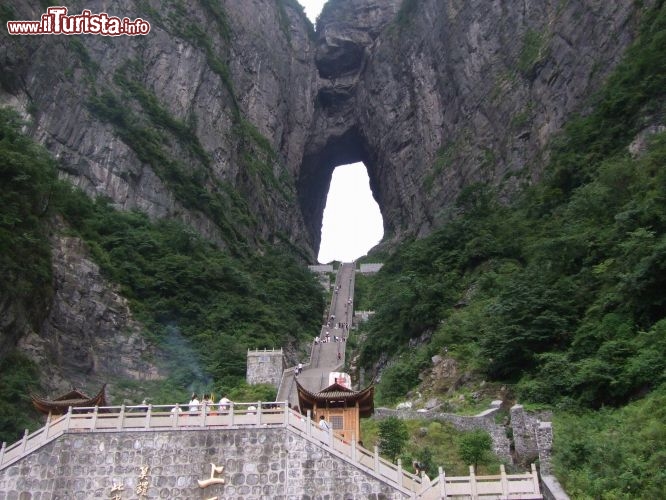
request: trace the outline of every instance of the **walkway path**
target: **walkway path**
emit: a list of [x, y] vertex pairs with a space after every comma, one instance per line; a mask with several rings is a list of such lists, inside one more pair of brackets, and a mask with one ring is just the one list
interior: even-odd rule
[[[329, 385], [329, 372], [341, 371], [344, 366], [346, 341], [335, 342], [335, 337], [348, 337], [349, 331], [345, 328], [338, 328], [338, 323], [345, 324], [351, 327], [353, 315], [353, 298], [355, 263], [342, 263], [337, 272], [334, 291], [327, 316], [328, 324], [322, 325], [319, 336], [322, 341], [313, 345], [310, 363], [304, 363], [302, 372], [298, 377], [299, 384], [313, 392], [318, 392]], [[295, 408], [298, 404], [298, 397], [294, 380], [294, 372], [288, 370], [283, 378], [280, 390], [277, 396], [276, 401], [287, 401]], [[328, 334], [330, 341], [322, 342]]]

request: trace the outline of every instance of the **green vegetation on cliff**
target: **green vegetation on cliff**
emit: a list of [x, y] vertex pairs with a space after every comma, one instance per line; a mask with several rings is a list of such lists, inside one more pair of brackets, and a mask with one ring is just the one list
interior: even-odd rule
[[[371, 450], [377, 445], [387, 458], [397, 457], [401, 459], [403, 468], [414, 473], [413, 461], [419, 462], [429, 477], [434, 479], [438, 474], [438, 467], [442, 467], [447, 476], [464, 476], [469, 474], [469, 465], [477, 461], [476, 473], [493, 475], [498, 473], [500, 461], [492, 452], [488, 442], [490, 438], [487, 432], [481, 430], [464, 432], [456, 429], [452, 423], [443, 421], [407, 420], [389, 418], [384, 420], [374, 419], [362, 419], [361, 425], [364, 447]], [[382, 441], [392, 449], [400, 450], [395, 455], [382, 449]]]
[[51, 213], [51, 200], [56, 169], [55, 164], [48, 154], [19, 132], [20, 121], [15, 114], [0, 107], [0, 176], [3, 180], [3, 186], [0, 192], [0, 273], [3, 287], [15, 300], [29, 310], [39, 308], [47, 294], [51, 279], [50, 254], [48, 238], [48, 219]]
[[[246, 349], [282, 347], [309, 337], [316, 332], [324, 301], [319, 286], [309, 271], [279, 249], [266, 250], [262, 255], [250, 254], [243, 258], [229, 255], [178, 223], [171, 221], [152, 222], [143, 214], [135, 212], [117, 212], [102, 200], [93, 202], [83, 194], [73, 192], [64, 202], [63, 213], [74, 229], [89, 245], [95, 261], [99, 263], [105, 276], [122, 287], [122, 294], [130, 300], [132, 310], [144, 324], [154, 340], [168, 350], [174, 363], [170, 366], [174, 385], [183, 388], [195, 383], [199, 388], [209, 378], [208, 389], [224, 385], [228, 390], [245, 379]], [[190, 345], [196, 355], [195, 359], [182, 358], [182, 344]]]
[[47, 301], [51, 294], [52, 277], [49, 240], [49, 222], [57, 192], [55, 186], [56, 166], [49, 154], [20, 132], [21, 120], [14, 112], [0, 107], [0, 176], [3, 180], [3, 187], [0, 192], [0, 277], [2, 284], [0, 291], [0, 301], [3, 316], [1, 338], [5, 348], [0, 359], [0, 442], [17, 440], [24, 428], [29, 427], [36, 415], [30, 408], [29, 393], [38, 389], [38, 370], [36, 365], [13, 350], [20, 326], [25, 321], [34, 329], [38, 329], [43, 319]]
[[[119, 212], [103, 199], [93, 200], [57, 180], [55, 164], [44, 150], [19, 132], [21, 124], [15, 113], [0, 108], [0, 167], [6, 182], [1, 193], [3, 210], [0, 226], [0, 267], [4, 288], [18, 303], [23, 301], [37, 332], [46, 308], [39, 308], [51, 292], [51, 261], [47, 234], [50, 217], [61, 215], [73, 233], [83, 238], [106, 278], [121, 287], [122, 294], [129, 299], [134, 316], [144, 324], [146, 336], [164, 353], [163, 367], [170, 377], [158, 388], [152, 387], [153, 403], [183, 401], [192, 389], [249, 393], [243, 388], [247, 348], [298, 347], [300, 341], [310, 338], [317, 330], [324, 306], [321, 288], [311, 273], [284, 248], [275, 247], [237, 256], [215, 246], [181, 224], [173, 221], [150, 221], [146, 215], [135, 212]], [[22, 357], [5, 357], [0, 367], [0, 406], [28, 415], [30, 406], [26, 396], [34, 387], [36, 367]], [[1, 417], [0, 422], [1, 440], [13, 441], [19, 438], [26, 421]], [[141, 390], [137, 382], [115, 381], [118, 387]], [[12, 338], [10, 324], [3, 326], [3, 338]]]
[[619, 409], [605, 409], [574, 414], [556, 412], [554, 422], [555, 472], [564, 484], [572, 499], [650, 499], [663, 498], [666, 481], [666, 449], [663, 445], [666, 441], [666, 387], [663, 385], [648, 397], [639, 400]]
[[0, 442], [12, 443], [19, 438], [24, 429], [29, 428], [33, 429], [42, 423], [32, 406], [30, 395], [39, 389], [39, 369], [37, 365], [18, 352], [13, 351], [0, 360], [0, 375], [2, 379], [0, 386]]
[[[544, 181], [528, 189], [510, 205], [499, 203], [495, 191], [483, 185], [471, 185], [461, 193], [446, 225], [426, 239], [405, 243], [390, 257], [365, 294], [377, 314], [367, 326], [361, 361], [367, 368], [390, 352], [394, 360], [384, 371], [377, 392], [384, 402], [394, 402], [419, 384], [419, 374], [431, 365], [431, 357], [437, 354], [454, 357], [463, 368], [485, 379], [510, 385], [521, 402], [557, 407], [569, 429], [581, 427], [577, 437], [558, 431], [556, 454], [562, 479], [584, 498], [648, 498], [652, 482], [640, 484], [621, 472], [635, 469], [648, 451], [642, 446], [619, 446], [613, 450], [613, 468], [589, 474], [599, 459], [594, 452], [609, 435], [613, 421], [623, 428], [635, 411], [605, 409], [594, 429], [594, 419], [585, 412], [611, 407], [618, 408], [638, 399], [644, 407], [653, 407], [663, 394], [666, 369], [666, 133], [653, 126], [663, 123], [666, 82], [666, 6], [660, 1], [654, 11], [647, 15], [641, 34], [593, 104], [593, 112], [572, 120], [553, 150]], [[657, 434], [664, 434], [663, 418], [645, 411], [642, 426]], [[652, 454], [649, 463], [653, 473], [666, 467], [664, 454]], [[639, 136], [645, 145], [638, 153], [630, 153], [628, 147]], [[616, 496], [601, 493], [608, 484]], [[603, 474], [617, 474], [614, 483]]]

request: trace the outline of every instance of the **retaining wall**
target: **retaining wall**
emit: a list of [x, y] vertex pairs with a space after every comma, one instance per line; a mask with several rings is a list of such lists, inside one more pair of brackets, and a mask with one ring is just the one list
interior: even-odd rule
[[511, 448], [511, 444], [510, 440], [507, 436], [507, 431], [506, 427], [495, 422], [495, 414], [500, 410], [496, 409], [490, 409], [480, 415], [474, 416], [465, 416], [433, 411], [422, 412], [407, 410], [395, 410], [383, 408], [376, 408], [373, 418], [384, 418], [390, 416], [394, 416], [402, 419], [432, 421], [436, 420], [449, 422], [457, 429], [463, 431], [469, 431], [477, 429], [481, 429], [485, 430], [490, 434], [493, 441], [494, 452], [502, 459], [506, 460], [508, 463], [512, 463]]
[[[406, 496], [373, 476], [326, 451], [326, 447], [318, 445], [284, 428], [259, 428], [255, 429], [219, 429], [143, 432], [69, 433], [46, 445], [0, 472], [0, 500], [56, 500], [113, 498], [118, 499], [153, 498], [178, 499], [241, 498], [249, 500], [270, 498], [279, 499], [295, 498], [398, 499]], [[212, 479], [224, 479], [225, 484], [213, 484], [205, 488], [200, 487], [198, 482]], [[210, 464], [225, 467], [221, 473], [214, 473]]]

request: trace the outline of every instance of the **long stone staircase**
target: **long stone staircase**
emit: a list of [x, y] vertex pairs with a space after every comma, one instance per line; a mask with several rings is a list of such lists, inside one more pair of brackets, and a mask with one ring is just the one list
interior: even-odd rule
[[[344, 324], [351, 328], [353, 316], [353, 297], [355, 273], [354, 269], [355, 263], [342, 263], [337, 272], [334, 290], [328, 311], [326, 323], [322, 325], [319, 334], [320, 343], [312, 342], [310, 359], [303, 363], [302, 373], [298, 376], [298, 380], [301, 385], [312, 392], [318, 392], [329, 385], [329, 373], [341, 370], [345, 362], [346, 342], [341, 341], [335, 342], [335, 337], [346, 338], [351, 331], [347, 328], [339, 328], [338, 324]], [[280, 401], [288, 401], [295, 409], [298, 404], [295, 380], [296, 367], [292, 367], [284, 371], [276, 399]], [[330, 340], [326, 342], [327, 335]]]
[[[310, 418], [297, 410], [296, 379], [309, 390], [317, 392], [329, 385], [329, 374], [344, 367], [346, 342], [334, 339], [350, 334], [343, 324], [351, 326], [353, 315], [354, 263], [340, 265], [326, 322], [320, 330], [320, 343], [313, 342], [309, 361], [303, 364], [303, 372], [296, 376], [295, 367], [284, 370], [276, 402], [233, 403], [227, 408], [212, 408], [194, 413], [182, 412], [172, 406], [71, 408], [66, 415], [53, 418], [41, 429], [31, 434], [27, 431], [21, 440], [9, 446], [4, 443], [0, 449], [0, 498], [62, 498], [136, 498], [120, 494], [125, 489], [134, 490], [140, 498], [253, 498], [321, 496], [325, 495], [348, 498], [481, 499], [542, 499], [537, 472], [533, 464], [531, 472], [507, 475], [502, 465], [499, 475], [477, 477], [471, 467], [469, 476], [448, 477], [440, 467], [438, 477], [418, 476], [380, 457], [377, 448], [370, 450], [321, 430]], [[201, 496], [196, 485], [217, 485], [216, 496]], [[231, 475], [229, 484], [214, 475], [226, 467]], [[213, 470], [210, 478], [196, 479], [205, 470]], [[138, 495], [150, 491], [152, 496]]]

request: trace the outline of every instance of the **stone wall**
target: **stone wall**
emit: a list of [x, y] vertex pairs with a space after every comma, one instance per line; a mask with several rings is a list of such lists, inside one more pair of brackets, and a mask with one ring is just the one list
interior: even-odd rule
[[318, 273], [331, 273], [336, 272], [331, 264], [323, 264], [321, 265], [309, 265], [308, 267], [311, 272]]
[[[397, 499], [406, 497], [395, 489], [332, 454], [322, 447], [284, 428], [189, 430], [146, 432], [70, 433], [46, 445], [0, 473], [0, 500], [19, 499], [96, 499], [107, 498], [126, 499], [149, 498], [188, 499], [229, 498], [250, 500], [268, 498], [281, 499], [292, 498]], [[197, 482], [224, 478], [224, 484], [212, 484], [202, 489]], [[219, 473], [213, 472], [211, 464], [225, 468]]]
[[494, 409], [488, 410], [481, 415], [473, 416], [458, 415], [441, 412], [429, 411], [394, 410], [383, 408], [379, 408], [375, 410], [374, 418], [385, 418], [391, 416], [395, 416], [402, 419], [417, 420], [425, 420], [429, 421], [436, 420], [449, 422], [457, 429], [463, 431], [469, 431], [477, 429], [482, 429], [487, 431], [490, 435], [493, 441], [493, 448], [495, 453], [502, 459], [512, 462], [511, 449], [511, 444], [510, 440], [507, 436], [506, 427], [495, 422], [495, 415], [499, 409]]
[[538, 451], [534, 426], [535, 422], [527, 416], [522, 405], [514, 405], [510, 411], [514, 442], [516, 455], [527, 461], [534, 461], [538, 456]]
[[539, 459], [541, 473], [547, 475], [552, 472], [552, 466], [551, 462], [553, 439], [552, 422], [541, 422], [535, 430], [535, 434]]
[[570, 498], [563, 489], [556, 478], [550, 475], [545, 475], [541, 474], [541, 492], [545, 500], [570, 500]]
[[284, 356], [283, 352], [280, 348], [279, 350], [266, 350], [248, 351], [247, 356], [247, 360], [246, 379], [248, 384], [258, 384], [263, 383], [270, 384], [278, 388], [280, 384], [284, 367]]
[[362, 274], [370, 274], [379, 272], [379, 270], [383, 267], [383, 263], [367, 263], [363, 264], [364, 263], [360, 264], [360, 268], [359, 272]]
[[499, 410], [499, 405], [474, 416], [468, 416], [432, 411], [395, 410], [383, 408], [376, 408], [374, 418], [385, 418], [391, 416], [410, 420], [445, 421], [450, 423], [457, 429], [461, 431], [469, 431], [477, 429], [486, 430], [492, 438], [494, 451], [500, 458], [512, 464], [515, 459], [524, 464], [532, 463], [538, 459], [541, 474], [551, 474], [551, 457], [553, 434], [551, 421], [541, 421], [552, 417], [548, 414], [528, 414], [521, 405], [514, 405], [510, 411], [510, 429], [512, 433], [515, 457], [512, 453], [512, 441], [507, 434], [509, 427], [496, 423], [495, 416]]

